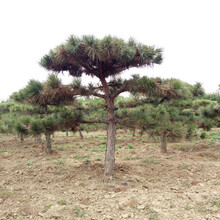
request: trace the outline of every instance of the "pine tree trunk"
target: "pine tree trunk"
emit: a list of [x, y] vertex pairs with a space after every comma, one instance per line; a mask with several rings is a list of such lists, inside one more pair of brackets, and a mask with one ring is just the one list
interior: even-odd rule
[[167, 149], [166, 138], [166, 134], [164, 133], [162, 133], [161, 138], [161, 153], [167, 153]]
[[[115, 153], [116, 135], [116, 125], [115, 120], [111, 120], [110, 120], [108, 124], [107, 133], [107, 143], [105, 159], [105, 173], [104, 171], [105, 176], [109, 177], [113, 177], [114, 176], [115, 158]], [[114, 111], [112, 114], [113, 119], [114, 119]]]
[[52, 153], [51, 138], [51, 134], [49, 133], [45, 133], [46, 142], [46, 146], [45, 151], [46, 153], [51, 155]]
[[83, 134], [81, 130], [79, 130], [80, 138], [83, 139], [84, 139], [84, 138]]
[[132, 137], [135, 137], [136, 130], [134, 126], [133, 131]]
[[106, 81], [104, 77], [100, 78], [100, 79], [103, 86], [103, 90], [105, 94], [105, 99], [107, 107], [107, 117], [108, 121], [107, 134], [107, 142], [105, 158], [105, 165], [104, 170], [105, 168], [104, 174], [106, 177], [111, 178], [114, 176], [115, 160], [115, 154], [116, 134], [116, 123], [114, 111], [114, 98], [112, 98]]
[[68, 129], [66, 129], [66, 137], [68, 137]]
[[40, 144], [42, 144], [42, 135], [40, 133], [38, 136], [37, 134], [36, 140], [37, 138], [37, 143]]

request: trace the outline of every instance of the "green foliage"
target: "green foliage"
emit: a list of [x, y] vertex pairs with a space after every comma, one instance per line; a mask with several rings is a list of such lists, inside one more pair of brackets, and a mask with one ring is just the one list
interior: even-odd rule
[[151, 65], [155, 63], [160, 64], [162, 61], [161, 49], [156, 49], [152, 46], [148, 46], [137, 43], [131, 38], [127, 43], [122, 39], [110, 36], [107, 36], [102, 39], [98, 39], [93, 36], [88, 35], [81, 38], [74, 36], [70, 37], [65, 44], [61, 45], [50, 51], [48, 55], [46, 55], [41, 59], [40, 64], [47, 69], [59, 72], [68, 70], [72, 76], [81, 76], [83, 72], [89, 75], [97, 76], [98, 77], [102, 76], [107, 77], [111, 75], [115, 75], [131, 67], [136, 67], [148, 65]]
[[47, 82], [46, 80], [46, 85], [51, 88], [53, 89], [58, 88], [61, 86], [61, 79], [58, 78], [57, 74], [50, 74], [48, 77]]
[[66, 200], [59, 200], [57, 203], [60, 205], [67, 205], [67, 204]]
[[30, 131], [29, 126], [31, 121], [31, 117], [29, 116], [21, 116], [16, 122], [14, 126], [14, 128], [17, 134], [24, 136], [25, 136], [29, 135]]
[[207, 132], [203, 131], [200, 133], [200, 138], [202, 139], [206, 139], [208, 135]]
[[187, 128], [186, 126], [187, 131], [186, 135], [186, 139], [190, 139], [195, 135], [197, 127], [197, 125], [193, 123], [191, 123], [187, 124]]
[[193, 85], [192, 89], [192, 93], [194, 97], [200, 97], [205, 95], [204, 89], [202, 88], [202, 84], [198, 82], [194, 85]]
[[220, 105], [220, 93], [218, 92], [210, 94], [204, 94], [203, 98], [206, 99], [218, 102]]
[[30, 126], [31, 135], [32, 133], [34, 136], [44, 133], [45, 129], [44, 127], [43, 120], [39, 118], [35, 118], [37, 119], [32, 120], [32, 122]]
[[196, 108], [203, 106], [207, 106], [211, 104], [215, 104], [217, 103], [210, 100], [206, 99], [197, 99], [193, 101], [193, 107]]

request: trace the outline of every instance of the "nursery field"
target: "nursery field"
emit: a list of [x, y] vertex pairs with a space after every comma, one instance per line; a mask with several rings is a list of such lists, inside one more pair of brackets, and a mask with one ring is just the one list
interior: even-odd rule
[[103, 179], [106, 132], [100, 131], [84, 133], [84, 140], [77, 134], [70, 134], [67, 138], [63, 132], [55, 133], [53, 143], [53, 153], [51, 157], [44, 153], [42, 146], [35, 145], [33, 138], [28, 138], [21, 142], [16, 136], [0, 136], [0, 220], [16, 219], [20, 220], [39, 219], [86, 219], [90, 220], [119, 219], [184, 220], [220, 219], [220, 130], [213, 129], [206, 139], [168, 143], [168, 154], [161, 154], [159, 147], [160, 143], [146, 136], [132, 136], [131, 132], [126, 133], [122, 130], [117, 131], [116, 158], [115, 178], [111, 180]]

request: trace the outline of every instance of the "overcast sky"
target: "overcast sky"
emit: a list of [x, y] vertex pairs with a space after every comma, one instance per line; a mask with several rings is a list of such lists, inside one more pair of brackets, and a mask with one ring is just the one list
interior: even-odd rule
[[[164, 59], [163, 63], [152, 68], [136, 69], [132, 69], [130, 73], [140, 73], [149, 76], [159, 76], [163, 78], [178, 78], [189, 83], [201, 82], [208, 93], [217, 91], [220, 80], [219, 74], [220, 72], [220, 33], [219, 29], [220, 15], [220, 0], [214, 0], [101, 0], [0, 0], [0, 67], [0, 101], [7, 99], [12, 93], [24, 87], [30, 79], [36, 79], [41, 81], [46, 79], [48, 72], [38, 65], [42, 56], [58, 45], [65, 42], [71, 34], [79, 36], [89, 34], [101, 38], [109, 34], [115, 36], [120, 37], [126, 40], [132, 37], [143, 44], [159, 46], [164, 49]], [[63, 77], [65, 84], [72, 79], [65, 73]]]

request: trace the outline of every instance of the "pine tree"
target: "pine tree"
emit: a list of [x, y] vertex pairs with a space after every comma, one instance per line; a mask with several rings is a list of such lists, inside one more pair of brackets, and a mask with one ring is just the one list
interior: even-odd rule
[[108, 177], [112, 177], [114, 173], [115, 159], [116, 129], [116, 121], [114, 109], [114, 101], [116, 97], [127, 89], [126, 84], [115, 81], [107, 82], [108, 77], [113, 77], [119, 74], [123, 71], [132, 67], [152, 66], [155, 64], [160, 64], [162, 61], [161, 49], [156, 49], [153, 47], [137, 43], [132, 38], [127, 42], [119, 38], [108, 36], [102, 39], [98, 39], [93, 36], [84, 36], [81, 38], [71, 36], [66, 43], [59, 46], [50, 52], [41, 59], [40, 64], [47, 69], [57, 72], [67, 71], [74, 77], [79, 77], [84, 73], [90, 76], [94, 76], [98, 78], [101, 84], [101, 88], [102, 92], [97, 92], [97, 88], [91, 87], [90, 94], [104, 99], [107, 106], [107, 141], [105, 163], [105, 175]]

